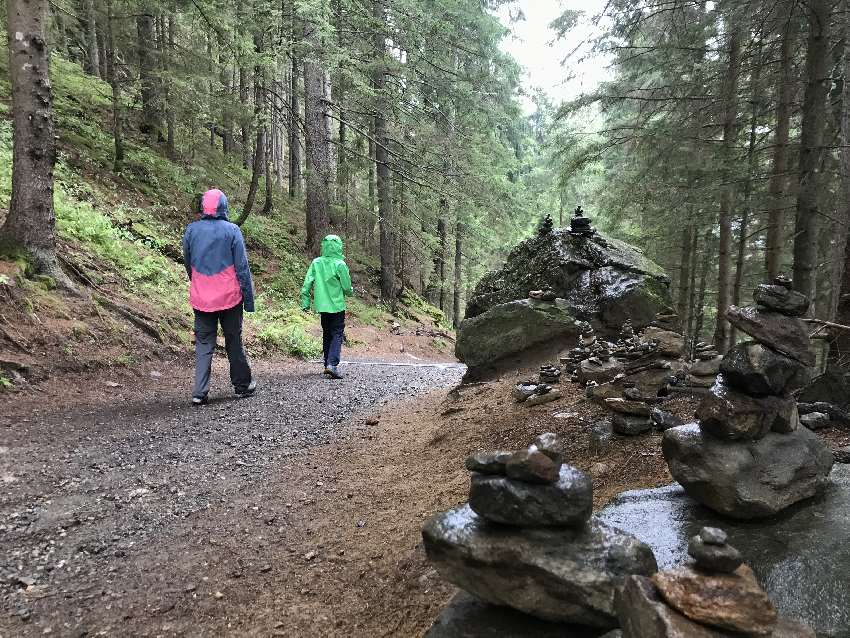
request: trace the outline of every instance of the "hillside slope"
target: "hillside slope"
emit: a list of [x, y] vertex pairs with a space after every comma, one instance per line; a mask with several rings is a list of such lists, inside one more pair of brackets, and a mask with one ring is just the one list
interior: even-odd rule
[[[214, 186], [226, 191], [237, 214], [250, 181], [250, 172], [204, 140], [202, 131], [182, 131], [178, 141], [180, 158], [172, 161], [132, 132], [134, 103], [125, 103], [128, 114], [125, 166], [120, 174], [112, 173], [111, 90], [107, 84], [84, 73], [79, 66], [54, 55], [51, 62], [55, 117], [59, 147], [55, 197], [60, 260], [78, 288], [77, 293], [60, 292], [49, 278], [33, 276], [21, 255], [0, 254], [0, 389], [19, 388], [65, 371], [78, 371], [111, 366], [132, 366], [142, 360], [188, 355], [191, 348], [191, 313], [186, 300], [188, 286], [181, 262], [180, 241], [185, 224], [192, 220], [191, 201], [196, 194]], [[246, 320], [246, 345], [254, 356], [283, 354], [311, 358], [320, 354], [315, 318], [297, 310], [297, 292], [309, 258], [304, 252], [303, 208], [276, 188], [274, 212], [266, 216], [254, 213], [243, 226], [258, 294], [257, 311]], [[379, 305], [375, 293], [376, 265], [355, 244], [346, 244], [357, 294], [350, 306], [349, 346], [368, 355], [394, 348], [433, 357], [450, 350], [451, 335], [443, 326], [443, 314], [408, 291], [393, 315]], [[11, 189], [12, 137], [6, 48], [0, 47], [0, 224], [6, 216]], [[386, 345], [390, 330], [405, 337], [401, 345]]]

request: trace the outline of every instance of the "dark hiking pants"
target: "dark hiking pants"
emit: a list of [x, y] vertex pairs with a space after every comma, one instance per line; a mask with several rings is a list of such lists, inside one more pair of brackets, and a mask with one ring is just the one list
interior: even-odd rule
[[337, 313], [320, 313], [321, 323], [323, 334], [323, 354], [325, 367], [338, 365], [340, 361], [342, 343], [344, 338], [345, 318], [345, 310]]
[[205, 397], [209, 390], [212, 360], [216, 342], [218, 325], [220, 324], [224, 335], [226, 352], [229, 362], [231, 382], [237, 392], [244, 391], [251, 382], [252, 374], [243, 348], [241, 332], [242, 328], [243, 308], [241, 303], [231, 309], [214, 312], [194, 311], [195, 317], [194, 325], [196, 342], [195, 344], [196, 360], [195, 381], [193, 397]]

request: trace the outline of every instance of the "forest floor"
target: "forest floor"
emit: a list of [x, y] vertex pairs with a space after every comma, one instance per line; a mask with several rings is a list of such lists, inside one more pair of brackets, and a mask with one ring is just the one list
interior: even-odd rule
[[[424, 632], [454, 592], [425, 561], [419, 530], [427, 516], [465, 500], [469, 482], [462, 461], [471, 450], [524, 447], [538, 433], [555, 430], [567, 441], [568, 461], [593, 474], [597, 507], [624, 489], [665, 484], [671, 480], [661, 455], [659, 435], [615, 439], [602, 455], [589, 452], [589, 430], [603, 410], [583, 398], [579, 386], [564, 385], [564, 399], [528, 410], [511, 402], [510, 388], [521, 372], [482, 384], [458, 386], [463, 369], [455, 364], [414, 362], [401, 353], [382, 364], [359, 363], [342, 366], [348, 377], [339, 383], [321, 377], [315, 364], [288, 360], [255, 362], [260, 388], [253, 398], [236, 400], [228, 393], [225, 362], [217, 359], [211, 405], [196, 409], [187, 405], [187, 386], [191, 371], [186, 361], [161, 362], [156, 369], [100, 371], [66, 377], [37, 391], [0, 396], [0, 547], [0, 636], [299, 636], [418, 636]], [[693, 412], [694, 399], [678, 398], [665, 406], [684, 417]], [[848, 444], [836, 433], [827, 433], [837, 444]], [[385, 360], [393, 353], [376, 349]]]

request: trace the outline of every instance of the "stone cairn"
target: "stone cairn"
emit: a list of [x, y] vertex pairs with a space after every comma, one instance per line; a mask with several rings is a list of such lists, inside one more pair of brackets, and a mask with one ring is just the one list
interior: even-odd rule
[[575, 236], [586, 237], [590, 237], [596, 234], [596, 230], [592, 227], [590, 218], [585, 215], [581, 206], [577, 206], [571, 219], [569, 233]]
[[788, 279], [780, 278], [771, 283], [759, 285], [754, 294], [755, 307], [729, 307], [725, 317], [741, 332], [753, 338], [733, 347], [721, 360], [717, 380], [696, 410], [698, 422], [666, 430], [663, 441], [663, 451], [672, 475], [692, 498], [722, 514], [735, 518], [750, 519], [773, 515], [797, 502], [813, 496], [824, 488], [833, 463], [831, 451], [817, 435], [801, 427], [793, 392], [804, 386], [811, 377], [814, 359], [805, 325], [800, 318], [809, 307], [809, 299], [792, 289]]
[[709, 388], [713, 386], [720, 369], [721, 357], [714, 346], [703, 342], [698, 342], [695, 347], [694, 357], [694, 361], [689, 367], [688, 372], [683, 385], [696, 388]]
[[557, 436], [551, 433], [540, 435], [528, 449], [514, 452], [479, 452], [466, 459], [466, 467], [471, 473], [469, 503], [434, 516], [425, 523], [422, 533], [427, 556], [444, 578], [487, 603], [508, 606], [546, 620], [587, 626], [607, 630], [618, 626], [614, 597], [629, 574], [650, 576], [658, 570], [653, 553], [646, 544], [592, 516], [592, 481], [587, 474], [563, 462], [563, 449]]
[[517, 383], [514, 387], [512, 393], [516, 402], [531, 407], [554, 401], [561, 398], [562, 394], [559, 389], [551, 387], [561, 382], [562, 370], [560, 366], [552, 365], [542, 365], [540, 369], [537, 381], [530, 380]]
[[695, 563], [670, 570], [656, 573], [650, 578], [642, 576], [629, 576], [622, 591], [617, 595], [617, 608], [624, 638], [722, 638], [728, 636], [762, 636], [776, 638], [815, 638], [814, 632], [801, 624], [778, 616], [776, 609], [737, 549], [728, 544], [726, 532], [717, 528], [705, 527], [689, 541], [688, 552]]

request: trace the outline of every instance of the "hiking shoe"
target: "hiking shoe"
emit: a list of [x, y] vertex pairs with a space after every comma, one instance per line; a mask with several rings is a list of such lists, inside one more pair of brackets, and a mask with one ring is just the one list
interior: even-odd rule
[[239, 390], [238, 388], [235, 392], [237, 396], [242, 397], [248, 397], [254, 394], [257, 387], [257, 383], [255, 379], [252, 379], [248, 386], [246, 388]]
[[342, 379], [343, 375], [338, 371], [337, 366], [329, 366], [327, 370], [327, 374], [333, 379]]
[[192, 406], [200, 406], [208, 404], [208, 397], [206, 396], [201, 397], [193, 396], [191, 400]]
[[322, 374], [326, 375], [330, 375], [332, 374], [330, 368], [326, 365], [324, 368], [323, 372]]

